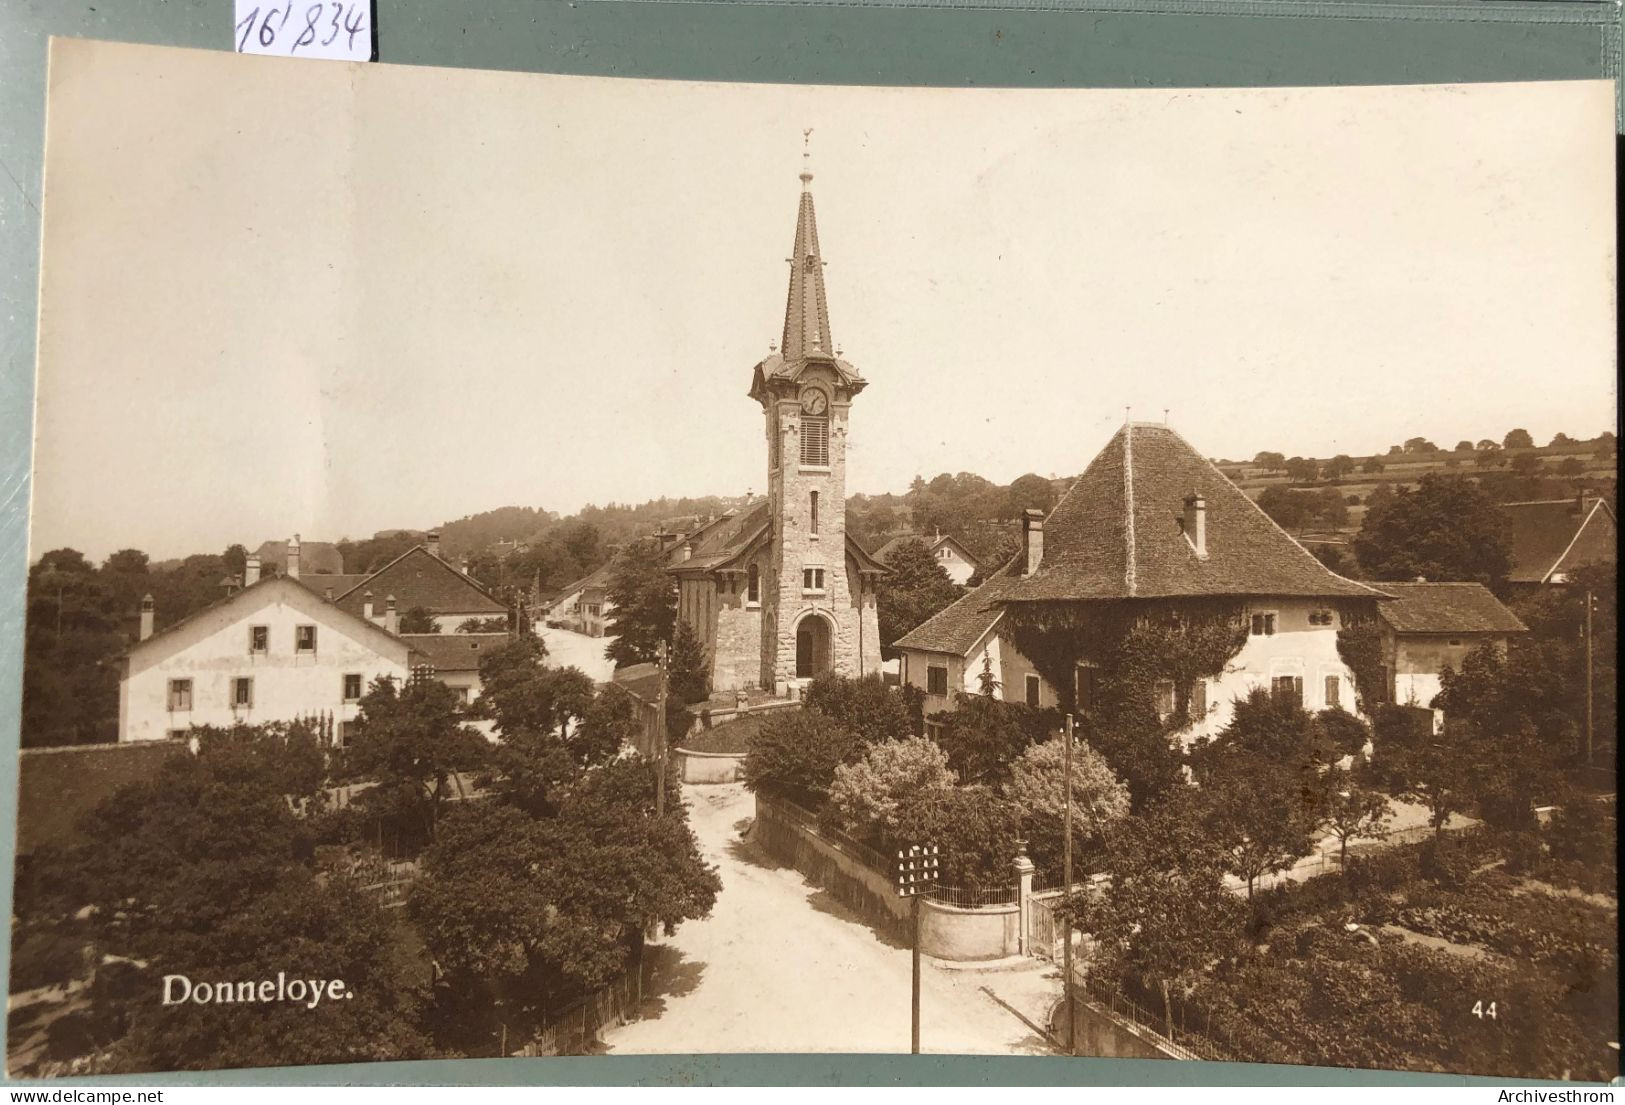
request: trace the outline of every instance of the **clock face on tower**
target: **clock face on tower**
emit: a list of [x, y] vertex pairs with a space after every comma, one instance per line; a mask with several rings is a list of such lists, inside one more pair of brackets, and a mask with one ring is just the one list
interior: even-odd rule
[[805, 413], [816, 416], [824, 414], [827, 408], [828, 399], [821, 390], [810, 388], [803, 394], [802, 408]]

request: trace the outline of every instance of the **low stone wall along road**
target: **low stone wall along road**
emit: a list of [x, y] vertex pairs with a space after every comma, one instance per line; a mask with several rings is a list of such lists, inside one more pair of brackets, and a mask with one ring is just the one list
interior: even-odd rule
[[[647, 949], [657, 964], [637, 1021], [607, 1032], [605, 1046], [611, 1053], [808, 1052], [909, 1052], [911, 952], [880, 935], [789, 867], [778, 864], [740, 837], [755, 812], [752, 795], [739, 784], [684, 787], [692, 825], [707, 859], [719, 867], [723, 888], [710, 918], [681, 925], [675, 935]], [[927, 962], [922, 979], [922, 1052], [982, 1054], [1054, 1054], [1035, 1025], [1042, 1024], [1060, 986], [1052, 967], [1039, 961], [1019, 961], [1000, 970], [949, 970]]]

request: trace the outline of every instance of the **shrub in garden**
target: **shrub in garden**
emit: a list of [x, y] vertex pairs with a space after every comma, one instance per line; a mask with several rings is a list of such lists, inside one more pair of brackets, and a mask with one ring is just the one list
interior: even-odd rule
[[836, 768], [859, 758], [864, 753], [864, 743], [857, 735], [819, 711], [804, 709], [777, 712], [764, 721], [748, 752], [742, 767], [745, 782], [753, 791], [781, 795], [815, 806], [821, 805], [833, 780]]
[[899, 806], [917, 793], [950, 787], [958, 780], [947, 764], [946, 754], [932, 741], [923, 737], [912, 737], [905, 740], [888, 740], [870, 746], [861, 760], [836, 767], [825, 813], [838, 828], [860, 838], [895, 831]]
[[905, 738], [920, 731], [911, 721], [908, 703], [898, 690], [888, 687], [879, 674], [854, 678], [833, 674], [818, 677], [808, 688], [804, 700], [805, 708], [820, 712], [868, 744]]
[[[1027, 748], [1010, 766], [1010, 776], [1002, 788], [1003, 795], [1020, 809], [1033, 861], [1048, 880], [1060, 877], [1064, 868], [1065, 752], [1063, 740], [1051, 739]], [[1072, 761], [1074, 874], [1092, 870], [1107, 828], [1128, 815], [1130, 803], [1129, 791], [1100, 754], [1086, 744], [1074, 743]]]
[[1016, 855], [1021, 812], [1011, 803], [982, 787], [954, 787], [918, 791], [900, 804], [887, 846], [930, 843], [939, 846], [941, 883], [974, 891], [1009, 886], [1014, 880], [1013, 862]]

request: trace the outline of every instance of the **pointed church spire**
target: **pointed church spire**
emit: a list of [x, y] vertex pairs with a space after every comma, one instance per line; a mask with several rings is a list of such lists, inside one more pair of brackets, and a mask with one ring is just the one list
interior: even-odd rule
[[794, 361], [814, 353], [833, 355], [835, 351], [831, 337], [821, 256], [819, 248], [813, 199], [810, 187], [813, 176], [810, 167], [810, 128], [804, 132], [803, 168], [800, 177], [802, 186], [792, 254], [786, 314], [781, 351], [785, 361]]

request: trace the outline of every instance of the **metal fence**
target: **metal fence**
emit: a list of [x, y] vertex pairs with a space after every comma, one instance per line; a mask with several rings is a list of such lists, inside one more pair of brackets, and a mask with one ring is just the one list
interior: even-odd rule
[[1064, 924], [1057, 916], [1056, 908], [1060, 901], [1060, 897], [1041, 899], [1034, 897], [1029, 902], [1029, 914], [1028, 947], [1030, 954], [1053, 963], [1061, 957]]
[[1020, 892], [1019, 886], [1013, 884], [1000, 887], [982, 888], [967, 888], [938, 885], [931, 886], [925, 896], [935, 901], [959, 908], [974, 908], [1017, 904]]
[[821, 824], [816, 815], [786, 798], [775, 796], [774, 807], [788, 820], [795, 822], [834, 845], [871, 869], [891, 878], [895, 873], [895, 861], [888, 858], [872, 847], [833, 827]]

